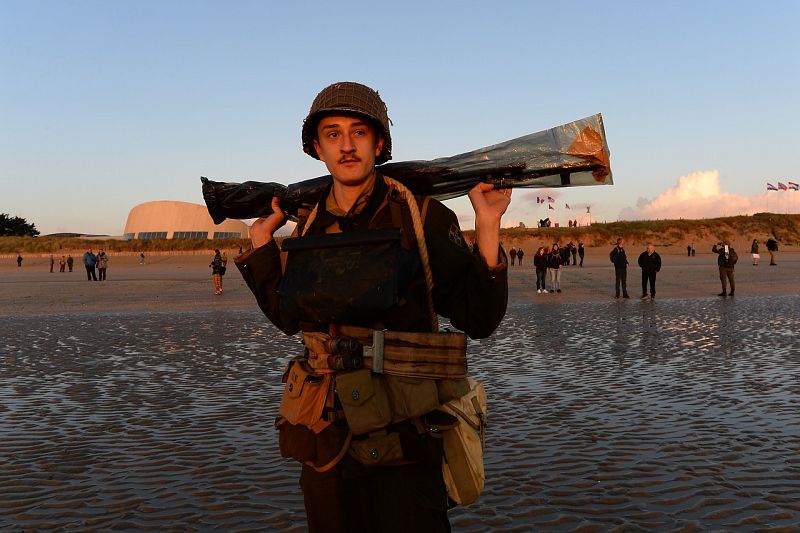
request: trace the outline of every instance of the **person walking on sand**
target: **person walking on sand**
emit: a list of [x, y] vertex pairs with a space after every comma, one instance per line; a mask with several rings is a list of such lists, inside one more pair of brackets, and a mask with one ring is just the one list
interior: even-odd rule
[[140, 255], [140, 259], [139, 263], [140, 265], [144, 265], [145, 263], [145, 256], [144, 252], [141, 252]]
[[690, 257], [691, 257], [692, 253], [692, 246], [693, 245], [689, 244], [687, 246], [687, 256]]
[[66, 262], [65, 256], [62, 255], [59, 261], [59, 272], [65, 272]]
[[510, 258], [510, 265], [513, 266], [515, 265], [515, 261], [517, 256], [517, 252], [516, 248], [512, 247], [510, 250], [509, 254]]
[[641, 253], [638, 259], [638, 264], [642, 270], [642, 299], [648, 299], [647, 287], [649, 282], [650, 295], [650, 299], [655, 299], [656, 289], [655, 291], [656, 279], [656, 275], [660, 270], [662, 264], [660, 256], [654, 249], [653, 244], [648, 244], [645, 251]]
[[620, 290], [621, 288], [623, 298], [628, 299], [629, 297], [626, 284], [627, 278], [627, 270], [628, 262], [624, 248], [624, 239], [618, 238], [615, 246], [610, 253], [610, 261], [614, 264], [615, 272], [615, 299], [620, 299]]
[[68, 254], [67, 259], [67, 264], [69, 272], [73, 272], [74, 258], [70, 255], [72, 254]]
[[518, 265], [521, 266], [522, 266], [524, 254], [524, 252], [522, 248], [521, 248], [517, 250], [517, 257]]
[[578, 244], [578, 248], [577, 252], [580, 259], [579, 265], [582, 269], [583, 265], [585, 253], [585, 250], [583, 242], [579, 242]]
[[563, 258], [561, 252], [557, 243], [553, 243], [550, 254], [547, 261], [547, 270], [549, 275], [551, 287], [551, 292], [561, 293], [560, 282], [560, 275]]
[[17, 261], [18, 268], [21, 267], [23, 260], [23, 259], [21, 255], [22, 254], [18, 254], [16, 261]]
[[537, 293], [548, 293], [545, 283], [547, 272], [548, 258], [543, 247], [540, 246], [534, 256], [534, 264], [536, 276], [536, 281]]
[[766, 243], [767, 249], [770, 254], [770, 266], [775, 266], [776, 264], [775, 260], [777, 256], [778, 248], [778, 243], [774, 236], [771, 236]]
[[[712, 246], [712, 253], [718, 254], [718, 263], [720, 279], [722, 286], [722, 292], [718, 295], [722, 297], [730, 296], [734, 296], [735, 290], [734, 267], [738, 259], [738, 257], [734, 249], [730, 247], [728, 241], [723, 241]], [[730, 282], [730, 292], [727, 291], [727, 283]]]
[[97, 261], [97, 257], [90, 248], [83, 256], [83, 261], [87, 274], [87, 281], [97, 281], [96, 272], [95, 270]]
[[758, 266], [760, 258], [759, 249], [759, 243], [757, 239], [754, 239], [751, 245], [751, 253], [753, 261], [753, 266]]
[[49, 260], [50, 258], [50, 273], [53, 273], [54, 271], [55, 260], [53, 255], [51, 253]]
[[577, 264], [577, 248], [571, 240], [569, 244], [569, 248], [572, 258], [572, 266], [576, 266]]
[[[433, 198], [416, 197], [400, 183], [384, 176], [376, 166], [391, 159], [391, 141], [387, 108], [376, 91], [359, 83], [340, 81], [319, 92], [302, 126], [302, 143], [306, 154], [325, 163], [332, 180], [310, 213], [297, 221], [295, 245], [325, 242], [325, 252], [346, 262], [348, 251], [340, 245], [380, 227], [381, 240], [362, 241], [364, 248], [389, 260], [399, 249], [404, 261], [390, 261], [391, 275], [373, 263], [362, 263], [343, 271], [300, 260], [310, 249], [288, 249], [286, 239], [281, 246], [288, 257], [282, 269], [281, 251], [272, 236], [286, 221], [279, 197], [272, 198], [272, 214], [255, 221], [249, 230], [253, 248], [234, 261], [267, 318], [288, 336], [303, 331], [305, 352], [289, 366], [278, 426], [282, 454], [302, 463], [300, 479], [309, 533], [372, 532], [450, 532], [441, 434], [430, 428], [439, 403], [435, 381], [423, 375], [413, 379], [417, 384], [383, 388], [397, 382], [390, 373], [376, 374], [356, 361], [332, 354], [332, 340], [352, 340], [343, 332], [355, 325], [380, 334], [389, 355], [395, 336], [413, 332], [418, 348], [410, 353], [409, 369], [421, 363], [428, 346], [445, 346], [448, 342], [439, 330], [437, 315], [448, 316], [453, 327], [474, 338], [488, 338], [500, 323], [507, 306], [507, 260], [499, 243], [501, 218], [509, 204], [512, 190], [478, 182], [468, 193], [475, 213], [475, 243], [470, 252], [454, 212]], [[303, 404], [308, 410], [314, 405], [333, 405], [336, 416], [294, 416], [303, 399], [295, 391], [300, 376], [310, 376], [308, 383], [320, 383], [319, 404]], [[403, 281], [392, 298], [374, 298], [376, 284], [388, 279]], [[465, 348], [449, 346], [451, 355], [466, 358]], [[322, 284], [312, 287], [301, 281], [312, 277]]]
[[226, 267], [223, 265], [220, 250], [215, 249], [215, 254], [209, 266], [212, 268], [212, 277], [215, 289], [215, 295], [220, 295], [223, 293], [222, 280], [222, 276], [224, 275]]
[[97, 255], [97, 264], [99, 279], [101, 281], [106, 281], [106, 273], [109, 261], [108, 255], [106, 253], [102, 248]]

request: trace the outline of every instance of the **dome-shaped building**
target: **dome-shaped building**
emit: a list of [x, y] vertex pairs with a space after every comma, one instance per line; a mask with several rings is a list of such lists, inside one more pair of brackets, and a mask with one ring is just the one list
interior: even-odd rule
[[247, 225], [241, 221], [228, 219], [216, 226], [204, 205], [175, 201], [153, 201], [140, 204], [132, 208], [128, 216], [124, 231], [124, 239], [145, 239], [162, 238], [166, 239], [187, 238], [205, 238], [209, 239], [232, 238], [247, 238], [249, 234]]

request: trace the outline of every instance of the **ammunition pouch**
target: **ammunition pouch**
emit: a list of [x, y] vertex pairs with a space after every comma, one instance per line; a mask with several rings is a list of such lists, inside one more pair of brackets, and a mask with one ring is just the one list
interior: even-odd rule
[[285, 372], [282, 380], [285, 384], [284, 392], [279, 410], [279, 414], [291, 424], [305, 426], [318, 434], [331, 423], [324, 417], [327, 407], [329, 411], [333, 409], [331, 389], [333, 378], [332, 373], [317, 374], [303, 359], [297, 359], [290, 362]]
[[371, 323], [397, 303], [399, 291], [398, 263], [401, 247], [401, 232], [399, 228], [312, 235], [285, 239], [280, 246], [287, 255], [286, 265], [278, 290], [280, 297], [280, 314], [304, 322], [365, 324]]

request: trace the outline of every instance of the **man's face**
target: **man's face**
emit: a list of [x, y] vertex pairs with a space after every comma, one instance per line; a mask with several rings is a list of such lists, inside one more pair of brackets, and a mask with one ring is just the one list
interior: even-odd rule
[[374, 128], [367, 120], [353, 116], [330, 116], [322, 118], [317, 127], [317, 137], [314, 141], [314, 146], [319, 157], [324, 163], [335, 180], [345, 185], [357, 186], [363, 184], [373, 175], [376, 157], [380, 154], [383, 146], [383, 139], [378, 137]]
[[618, 244], [619, 247], [622, 248], [624, 247], [624, 240], [620, 240]]
[[652, 254], [654, 251], [654, 246], [652, 245], [648, 245], [647, 248], [647, 252], [648, 254]]

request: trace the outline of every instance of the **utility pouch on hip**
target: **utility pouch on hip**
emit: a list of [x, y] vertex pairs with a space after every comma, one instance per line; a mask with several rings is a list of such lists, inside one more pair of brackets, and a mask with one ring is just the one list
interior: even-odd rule
[[346, 420], [354, 435], [358, 435], [371, 432], [385, 427], [392, 422], [392, 412], [386, 388], [383, 380], [384, 376], [374, 374], [368, 369], [361, 369], [356, 371], [338, 373], [335, 379], [336, 391], [343, 408]]
[[284, 375], [285, 388], [279, 410], [279, 414], [291, 424], [305, 426], [317, 433], [326, 427], [329, 423], [322, 418], [331, 393], [332, 379], [332, 374], [315, 374], [313, 369], [301, 360], [292, 360], [289, 365]]
[[281, 314], [303, 322], [360, 324], [371, 323], [397, 303], [399, 290], [398, 271], [398, 262], [401, 246], [401, 232], [399, 228], [314, 235], [285, 239], [281, 245], [282, 251], [288, 252], [285, 269], [278, 290], [281, 300]]
[[439, 406], [439, 396], [436, 381], [431, 379], [389, 375], [384, 376], [388, 391], [393, 415], [392, 424], [409, 418], [421, 416], [434, 410]]
[[398, 464], [405, 462], [400, 438], [398, 432], [381, 433], [381, 434], [358, 440], [353, 440], [350, 445], [350, 454], [359, 462], [365, 465], [375, 465]]

